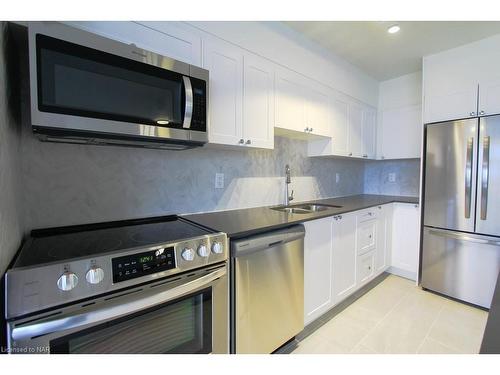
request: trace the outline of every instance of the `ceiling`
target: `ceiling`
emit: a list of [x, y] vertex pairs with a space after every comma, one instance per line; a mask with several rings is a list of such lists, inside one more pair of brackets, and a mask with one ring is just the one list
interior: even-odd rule
[[[404, 22], [370, 21], [292, 21], [285, 24], [317, 43], [356, 66], [374, 78], [381, 81], [421, 70], [421, 58], [426, 55], [431, 54], [475, 41], [496, 34], [500, 34], [500, 22], [444, 21], [408, 21]], [[389, 34], [386, 28], [397, 23], [402, 29], [396, 34]]]

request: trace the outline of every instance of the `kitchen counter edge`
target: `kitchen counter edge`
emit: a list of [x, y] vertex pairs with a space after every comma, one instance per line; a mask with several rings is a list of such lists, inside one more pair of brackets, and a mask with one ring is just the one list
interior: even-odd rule
[[419, 204], [419, 197], [407, 196], [395, 196], [362, 194], [358, 195], [314, 200], [294, 203], [295, 204], [323, 204], [341, 206], [333, 209], [321, 212], [314, 212], [306, 214], [291, 214], [270, 209], [277, 206], [269, 206], [194, 214], [182, 215], [182, 217], [192, 222], [214, 230], [226, 233], [232, 239], [240, 238], [309, 221], [347, 213], [391, 203], [400, 203]]

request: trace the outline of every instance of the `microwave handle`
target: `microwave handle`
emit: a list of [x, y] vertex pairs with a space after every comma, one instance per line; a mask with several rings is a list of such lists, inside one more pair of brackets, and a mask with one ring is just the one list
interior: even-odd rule
[[184, 115], [183, 128], [188, 129], [190, 128], [191, 124], [193, 109], [193, 92], [190, 78], [186, 76], [183, 76], [183, 79], [185, 91], [185, 111]]
[[27, 340], [33, 337], [46, 335], [52, 333], [76, 328], [89, 325], [94, 325], [130, 314], [133, 314], [180, 297], [206, 286], [218, 278], [223, 277], [226, 273], [226, 267], [222, 267], [210, 273], [178, 286], [144, 298], [132, 299], [131, 301], [80, 314], [73, 315], [57, 319], [50, 319], [37, 323], [15, 327], [11, 331], [12, 340]]

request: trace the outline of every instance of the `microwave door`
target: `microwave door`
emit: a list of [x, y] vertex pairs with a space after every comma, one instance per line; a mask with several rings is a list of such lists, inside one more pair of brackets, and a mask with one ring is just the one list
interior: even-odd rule
[[483, 234], [495, 236], [500, 236], [500, 212], [498, 209], [500, 203], [500, 116], [492, 116], [480, 118], [479, 148], [477, 194], [477, 199], [476, 206], [478, 211], [476, 217], [476, 232]]

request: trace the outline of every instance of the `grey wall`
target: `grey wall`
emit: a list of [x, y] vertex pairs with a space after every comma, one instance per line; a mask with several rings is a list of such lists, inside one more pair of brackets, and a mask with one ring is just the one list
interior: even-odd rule
[[[420, 187], [419, 183], [420, 179], [420, 159], [407, 159], [405, 160], [369, 161], [365, 163], [364, 180], [364, 192], [368, 194], [396, 195], [411, 196], [418, 196]], [[389, 173], [395, 173], [396, 177], [395, 182], [389, 182]]]
[[19, 135], [19, 99], [16, 93], [16, 89], [6, 80], [12, 66], [7, 60], [8, 53], [8, 36], [6, 32], [6, 26], [5, 22], [0, 22], [0, 195], [0, 274], [4, 271], [19, 246], [23, 232], [22, 219], [22, 213], [20, 209], [20, 180]]

